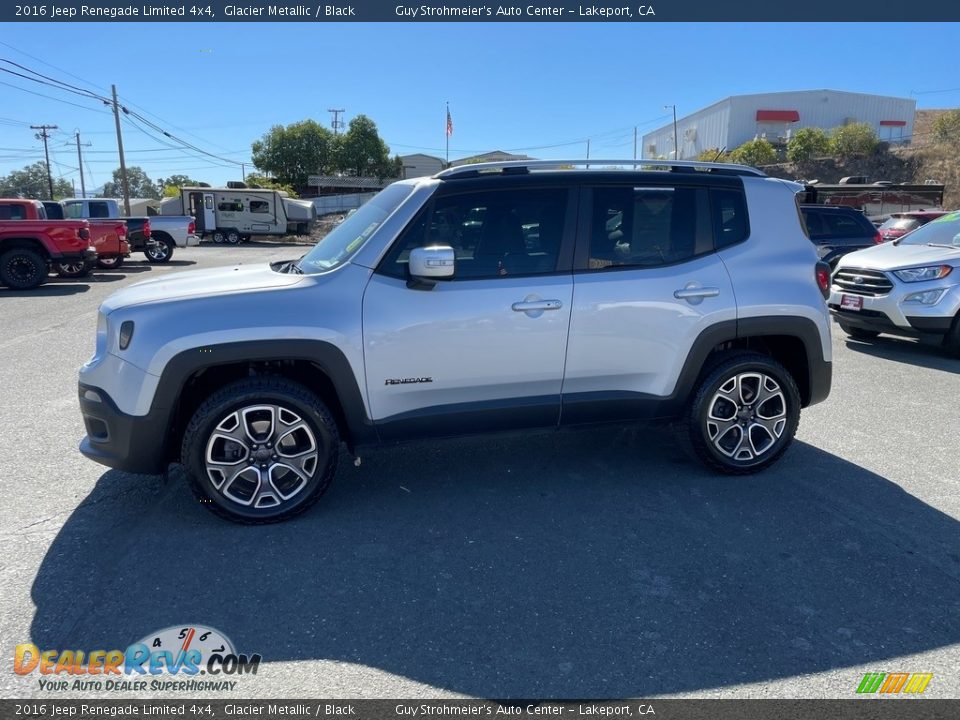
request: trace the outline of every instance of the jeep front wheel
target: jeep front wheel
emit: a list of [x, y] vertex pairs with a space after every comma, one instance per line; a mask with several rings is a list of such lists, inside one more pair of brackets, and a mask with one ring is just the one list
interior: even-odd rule
[[726, 474], [747, 474], [766, 468], [777, 460], [788, 448], [798, 427], [801, 401], [795, 381], [788, 371], [779, 363], [767, 356], [756, 353], [742, 353], [720, 363], [703, 378], [695, 392], [686, 417], [687, 432], [695, 454], [709, 467]]
[[235, 522], [257, 524], [280, 521], [301, 513], [317, 501], [330, 485], [338, 465], [339, 435], [335, 421], [323, 402], [305, 387], [284, 378], [249, 378], [230, 384], [210, 396], [195, 413], [185, 432], [182, 447], [182, 461], [194, 493], [212, 511]]

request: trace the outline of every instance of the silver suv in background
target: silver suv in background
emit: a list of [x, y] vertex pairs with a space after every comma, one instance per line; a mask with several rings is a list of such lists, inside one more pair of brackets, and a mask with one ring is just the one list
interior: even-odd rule
[[182, 462], [193, 490], [211, 510], [238, 522], [273, 522], [301, 512], [324, 492], [336, 471], [341, 442], [353, 453], [380, 442], [668, 419], [679, 424], [696, 455], [710, 468], [727, 474], [753, 473], [774, 463], [791, 444], [802, 408], [827, 398], [831, 382], [831, 346], [826, 294], [830, 273], [804, 232], [796, 199], [803, 187], [742, 166], [688, 162], [589, 161], [515, 162], [465, 166], [390, 185], [331, 232], [300, 260], [187, 272], [133, 285], [107, 298], [100, 308], [95, 356], [80, 371], [79, 399], [87, 432], [80, 451], [102, 464], [136, 473], [161, 473], [170, 461]]
[[846, 255], [839, 262], [832, 278], [829, 308], [842, 329], [853, 338], [869, 339], [883, 333], [934, 341], [960, 355], [960, 212], [951, 212], [935, 219], [896, 240]]

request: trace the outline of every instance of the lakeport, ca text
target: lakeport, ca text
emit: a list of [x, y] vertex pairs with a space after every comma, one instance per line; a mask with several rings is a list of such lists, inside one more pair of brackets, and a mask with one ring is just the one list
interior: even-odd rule
[[[121, 7], [103, 7], [88, 5], [63, 7], [56, 5], [17, 5], [15, 7], [15, 16], [35, 20], [52, 19], [112, 19], [127, 20], [133, 18], [178, 18], [200, 20], [221, 18], [232, 19], [256, 18], [313, 19], [319, 20], [358, 17], [354, 5], [225, 5], [220, 13], [210, 5], [132, 5]], [[425, 19], [429, 18], [496, 19], [523, 17], [532, 18], [620, 18], [635, 19], [656, 16], [654, 5], [613, 6], [601, 5], [552, 6], [529, 5], [509, 6], [431, 6], [427, 5], [413, 6], [396, 5], [393, 14], [400, 19]]]

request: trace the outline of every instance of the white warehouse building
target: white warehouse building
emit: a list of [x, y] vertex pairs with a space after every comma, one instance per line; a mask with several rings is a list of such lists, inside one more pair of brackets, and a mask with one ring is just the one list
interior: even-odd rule
[[[678, 138], [676, 146], [679, 159], [690, 159], [711, 148], [731, 150], [756, 137], [764, 137], [774, 145], [785, 144], [798, 129], [816, 126], [826, 131], [851, 123], [865, 123], [873, 127], [881, 140], [893, 143], [908, 143], [913, 133], [916, 100], [910, 99], [831, 90], [809, 90], [732, 96], [691, 114], [677, 119], [676, 127]], [[670, 123], [642, 136], [642, 158], [674, 158], [674, 123]]]

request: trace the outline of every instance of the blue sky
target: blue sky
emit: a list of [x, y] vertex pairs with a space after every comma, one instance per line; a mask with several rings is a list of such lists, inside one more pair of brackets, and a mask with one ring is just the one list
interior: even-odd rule
[[[589, 137], [592, 157], [632, 157], [634, 125], [642, 134], [669, 121], [668, 105], [676, 104], [680, 116], [733, 94], [823, 88], [916, 98], [919, 108], [960, 107], [960, 79], [956, 76], [958, 24], [626, 24], [516, 23], [409, 24], [399, 23], [263, 23], [0, 24], [0, 57], [106, 96], [114, 82], [124, 103], [165, 130], [219, 157], [167, 148], [130, 123], [123, 126], [128, 165], [141, 165], [152, 179], [180, 172], [214, 184], [241, 177], [239, 162], [250, 161], [250, 144], [272, 126], [311, 118], [329, 126], [328, 108], [345, 108], [345, 120], [363, 112], [374, 120], [394, 154], [421, 152], [444, 157], [445, 102], [449, 101], [454, 124], [450, 159], [495, 149], [512, 150], [543, 158], [584, 157]], [[51, 141], [54, 174], [79, 182], [73, 131], [81, 131], [89, 189], [103, 184], [118, 165], [112, 114], [96, 102], [0, 72], [0, 175], [43, 158], [42, 146], [27, 125], [46, 123], [60, 126]]]

